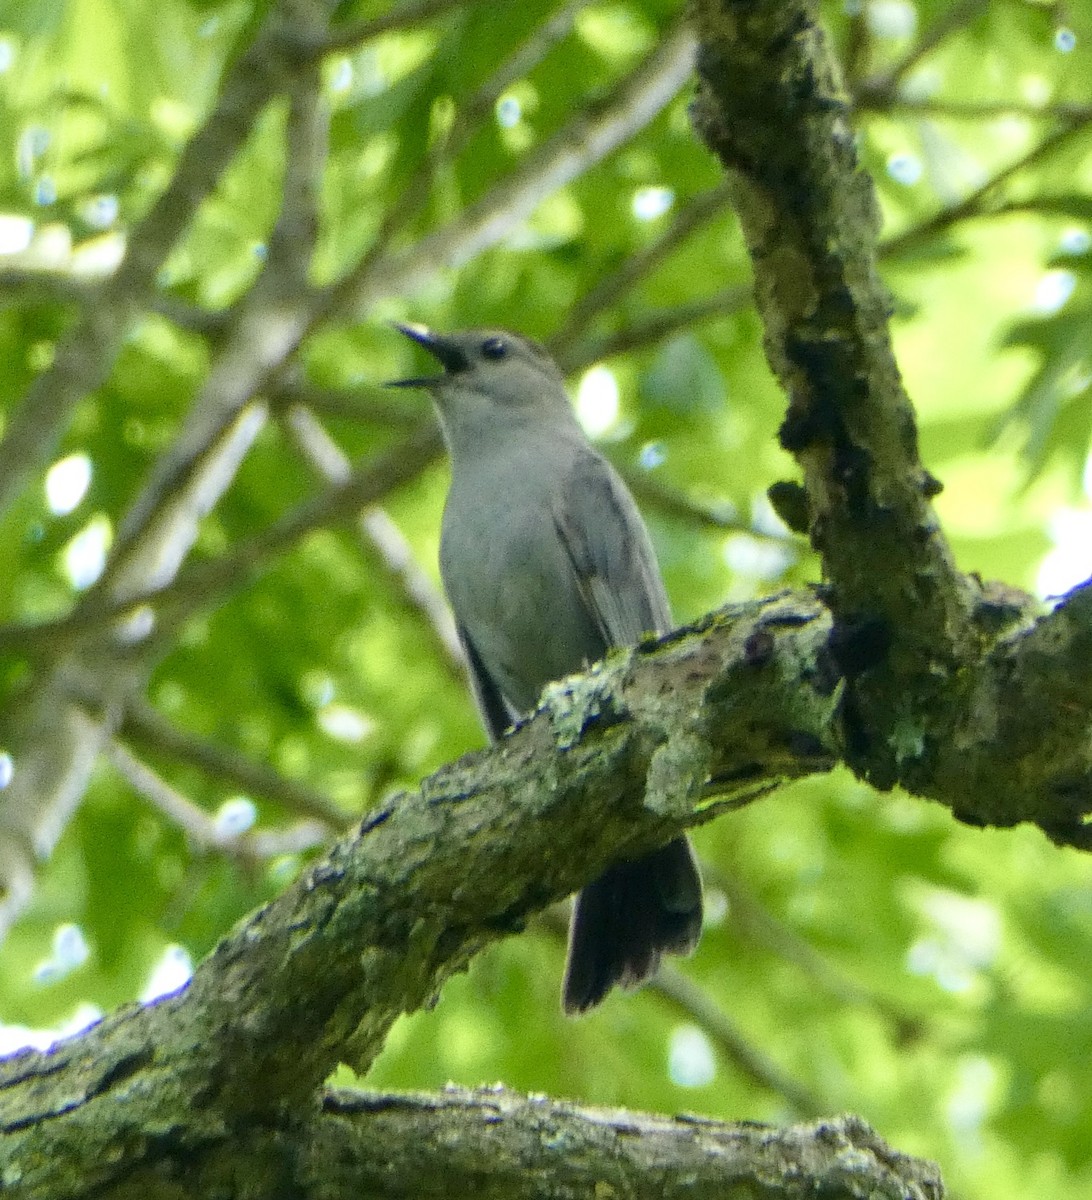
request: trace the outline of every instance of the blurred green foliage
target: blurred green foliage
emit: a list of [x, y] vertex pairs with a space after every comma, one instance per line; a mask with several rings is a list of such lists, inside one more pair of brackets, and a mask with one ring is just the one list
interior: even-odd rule
[[[975, 831], [911, 797], [878, 795], [838, 772], [784, 790], [696, 835], [710, 875], [710, 926], [686, 972], [748, 1040], [829, 1111], [858, 1111], [899, 1148], [938, 1159], [954, 1192], [967, 1200], [1084, 1199], [1092, 1187], [1092, 864], [1029, 830]], [[937, 506], [962, 568], [1049, 595], [1092, 575], [1092, 300], [1092, 3], [861, 0], [825, 11], [859, 103], [860, 153], [880, 192], [898, 359], [920, 416], [923, 459], [946, 486]], [[185, 0], [3, 0], [0, 12], [0, 420], [11, 411], [173, 172], [182, 145], [213, 109], [222, 72], [250, 38], [265, 6]], [[147, 699], [174, 724], [310, 784], [352, 817], [484, 739], [465, 691], [432, 630], [379, 559], [340, 524], [305, 536], [217, 607], [196, 606], [152, 676]], [[571, 31], [470, 123], [453, 160], [436, 150], [468, 101], [554, 11], [553, 5], [468, 3], [328, 56], [321, 75], [330, 121], [313, 283], [344, 277], [398, 206], [410, 205], [422, 155], [441, 156], [427, 198], [394, 237], [408, 247], [481, 199], [582, 112], [597, 107], [675, 23], [678, 5], [661, 0], [585, 4]], [[624, 471], [738, 519], [727, 529], [643, 500], [678, 617], [690, 620], [720, 603], [816, 580], [819, 567], [803, 543], [778, 529], [764, 497], [769, 484], [796, 476], [775, 438], [785, 404], [765, 365], [754, 311], [736, 307], [641, 338], [643, 322], [748, 281], [748, 261], [731, 211], [725, 206], [558, 348], [571, 361], [594, 362], [597, 339], [636, 332], [634, 348], [604, 359], [619, 394], [599, 441]], [[308, 378], [346, 402], [322, 420], [353, 461], [393, 445], [427, 405], [413, 394], [380, 394], [377, 383], [415, 369], [413, 355], [383, 320], [414, 318], [443, 328], [501, 324], [548, 340], [593, 286], [660, 238], [687, 203], [719, 183], [718, 167], [690, 133], [686, 90], [621, 148], [542, 201], [515, 231], [456, 270], [435, 269], [412, 294], [385, 298], [357, 319], [320, 327], [301, 350]], [[50, 461], [85, 456], [91, 484], [70, 512], [50, 509], [40, 469], [0, 524], [0, 623], [32, 623], [63, 615], [75, 601], [79, 537], [113, 532], [201, 387], [219, 343], [176, 312], [230, 314], [262, 270], [282, 182], [285, 106], [277, 101], [264, 114], [160, 273], [161, 294], [177, 307], [142, 317], [128, 335], [108, 381], [78, 407]], [[102, 763], [39, 882], [33, 903], [0, 951], [0, 1018], [11, 1026], [60, 1027], [87, 1003], [104, 1010], [140, 995], [171, 946], [197, 960], [232, 923], [295, 875], [298, 854], [256, 864], [196, 843]], [[709, 1027], [654, 990], [614, 998], [580, 1023], [559, 1015], [560, 937], [546, 921], [483, 954], [431, 1010], [400, 1021], [368, 1083], [399, 1088], [493, 1081], [597, 1102], [777, 1121], [798, 1115], [784, 1097], [742, 1075]], [[265, 428], [194, 547], [197, 559], [226, 553], [319, 490], [279, 421]], [[439, 462], [383, 501], [432, 582], [446, 470]], [[239, 793], [227, 780], [161, 748], [140, 749], [160, 775], [209, 814]], [[35, 663], [13, 651], [2, 664], [0, 699], [33, 682]], [[252, 794], [259, 830], [296, 820], [282, 803]], [[347, 3], [338, 20], [356, 21], [385, 6]]]

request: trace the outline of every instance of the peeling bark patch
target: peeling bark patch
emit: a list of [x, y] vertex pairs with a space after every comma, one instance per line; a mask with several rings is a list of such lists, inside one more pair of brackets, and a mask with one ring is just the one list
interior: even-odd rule
[[816, 667], [809, 678], [817, 695], [825, 697], [833, 694], [842, 678], [841, 672], [828, 644], [820, 650], [816, 658]]
[[801, 731], [795, 730], [790, 732], [788, 739], [788, 746], [794, 757], [814, 762], [830, 763], [833, 759], [829, 751], [815, 735], [808, 731]]
[[744, 658], [747, 665], [754, 667], [765, 665], [772, 658], [774, 647], [774, 636], [768, 629], [760, 628], [755, 630], [747, 637], [744, 647]]
[[393, 812], [392, 807], [383, 807], [376, 811], [365, 816], [360, 823], [359, 830], [359, 835], [364, 836], [381, 825], [389, 819]]
[[923, 470], [922, 477], [922, 493], [925, 498], [932, 499], [936, 497], [942, 493], [944, 489], [944, 483], [927, 470]]
[[99, 1079], [95, 1088], [89, 1095], [100, 1094], [107, 1091], [151, 1065], [154, 1056], [150, 1047], [145, 1046], [121, 1057], [109, 1067]]
[[802, 535], [807, 534], [810, 522], [808, 501], [806, 489], [799, 483], [792, 481], [778, 481], [767, 488], [767, 496], [775, 512], [791, 531]]
[[890, 651], [893, 639], [889, 624], [885, 619], [877, 617], [865, 617], [855, 621], [849, 620], [837, 623], [831, 632], [828, 644], [833, 658], [843, 676], [852, 679], [882, 664]]

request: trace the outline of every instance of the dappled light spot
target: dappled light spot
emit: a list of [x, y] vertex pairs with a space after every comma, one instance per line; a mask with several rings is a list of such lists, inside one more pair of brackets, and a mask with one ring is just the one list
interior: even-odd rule
[[762, 540], [745, 533], [734, 533], [724, 540], [723, 557], [726, 564], [734, 573], [760, 580], [771, 580], [779, 578], [792, 563], [795, 557], [790, 547]]
[[55, 462], [46, 473], [44, 485], [47, 505], [54, 515], [65, 515], [71, 513], [81, 502], [86, 494], [92, 478], [92, 462], [86, 454], [78, 453], [69, 455]]
[[1045, 273], [1037, 284], [1033, 301], [1033, 307], [1037, 312], [1047, 315], [1054, 313], [1061, 309], [1073, 293], [1076, 283], [1076, 278], [1072, 271], [1061, 269], [1054, 269]]
[[576, 396], [576, 410], [579, 421], [590, 438], [600, 437], [607, 433], [619, 418], [619, 387], [614, 373], [606, 366], [598, 365], [585, 372], [579, 383]]
[[351, 743], [360, 743], [375, 729], [375, 723], [369, 716], [357, 709], [343, 704], [331, 703], [322, 708], [318, 713], [316, 719], [319, 726], [325, 733], [336, 740]]
[[213, 825], [217, 835], [225, 839], [238, 837], [252, 828], [257, 820], [257, 810], [253, 801], [246, 797], [238, 796], [224, 801], [219, 807], [213, 817]]
[[874, 0], [866, 5], [865, 14], [868, 27], [871, 33], [878, 38], [895, 39], [909, 38], [914, 34], [917, 24], [917, 12], [915, 6], [906, 0]]
[[42, 126], [30, 125], [22, 131], [16, 145], [16, 164], [20, 177], [27, 179], [32, 175], [36, 161], [50, 145], [50, 132]]
[[57, 925], [52, 939], [50, 956], [35, 967], [34, 972], [35, 981], [43, 984], [58, 982], [88, 960], [90, 949], [80, 925], [70, 922]]
[[674, 1084], [683, 1087], [701, 1087], [712, 1083], [716, 1075], [716, 1063], [712, 1046], [706, 1034], [696, 1026], [687, 1024], [676, 1027], [670, 1038], [668, 1056], [668, 1074]]
[[105, 514], [97, 514], [68, 542], [61, 555], [62, 570], [72, 586], [78, 590], [86, 589], [99, 578], [105, 565], [106, 556], [112, 541], [112, 526]]
[[188, 983], [193, 973], [192, 957], [184, 947], [176, 944], [169, 944], [165, 949], [159, 961], [153, 968], [146, 985], [139, 998], [142, 1003], [148, 1003], [178, 991]]
[[965, 1153], [980, 1153], [982, 1149], [980, 1138], [983, 1125], [989, 1115], [999, 1081], [996, 1068], [982, 1055], [963, 1055], [956, 1065], [955, 1082], [945, 1104], [945, 1113], [948, 1123], [958, 1138]]
[[730, 903], [727, 895], [722, 889], [714, 887], [706, 887], [703, 896], [703, 928], [715, 928], [723, 925], [727, 918], [730, 910]]
[[352, 86], [354, 75], [352, 60], [346, 56], [342, 55], [337, 57], [328, 65], [327, 80], [327, 86], [330, 94], [337, 95], [347, 93]]
[[[1063, 506], [1053, 512], [1047, 520], [1047, 531], [1054, 545], [1042, 558], [1036, 576], [1036, 593], [1043, 599], [1060, 597], [1092, 577], [1092, 509]], [[1092, 484], [1092, 471], [1086, 461], [1085, 476], [1085, 490], [1088, 495]]]
[[90, 225], [97, 229], [106, 229], [117, 220], [119, 213], [119, 202], [116, 195], [109, 193], [104, 193], [87, 198], [80, 206], [81, 214]]
[[79, 1034], [102, 1018], [103, 1010], [96, 1006], [85, 1002], [78, 1005], [70, 1018], [57, 1027], [49, 1028], [36, 1028], [15, 1024], [0, 1024], [0, 1057], [28, 1048], [46, 1051], [59, 1041]]
[[35, 203], [44, 207], [54, 204], [57, 199], [57, 189], [55, 181], [51, 175], [43, 175], [36, 181], [33, 194]]
[[631, 203], [631, 208], [634, 216], [638, 219], [644, 221], [652, 220], [668, 212], [674, 204], [675, 194], [671, 188], [654, 186], [640, 187], [635, 191]]
[[27, 249], [32, 241], [35, 225], [31, 219], [21, 215], [4, 213], [0, 215], [0, 254], [17, 254]]
[[495, 114], [497, 122], [502, 128], [512, 128], [519, 122], [522, 116], [522, 106], [517, 96], [507, 93], [498, 98], [495, 107]]
[[899, 183], [910, 186], [918, 182], [922, 176], [923, 168], [921, 160], [915, 155], [907, 153], [897, 153], [889, 156], [886, 166], [889, 176]]
[[1071, 227], [1063, 231], [1059, 239], [1059, 246], [1063, 253], [1077, 255], [1086, 253], [1092, 245], [1092, 237], [1086, 229], [1079, 227]]
[[927, 888], [916, 898], [916, 907], [933, 930], [913, 942], [907, 954], [907, 968], [913, 974], [932, 977], [943, 990], [953, 993], [965, 992], [974, 985], [980, 972], [993, 965], [1000, 950], [1002, 938], [1001, 919], [996, 907], [988, 901], [970, 897], [942, 888]]

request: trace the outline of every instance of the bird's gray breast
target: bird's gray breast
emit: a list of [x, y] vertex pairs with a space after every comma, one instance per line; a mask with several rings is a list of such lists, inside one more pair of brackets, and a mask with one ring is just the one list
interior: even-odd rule
[[580, 670], [608, 649], [581, 594], [571, 561], [556, 525], [557, 509], [566, 502], [559, 464], [532, 452], [493, 461], [479, 461], [461, 472], [457, 463], [443, 519], [440, 556], [442, 578], [457, 621], [470, 640], [485, 672], [517, 712], [532, 709], [545, 683]]

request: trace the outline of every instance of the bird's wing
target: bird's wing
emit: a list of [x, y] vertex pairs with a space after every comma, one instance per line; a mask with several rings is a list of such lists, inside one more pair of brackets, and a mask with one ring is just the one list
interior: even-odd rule
[[515, 720], [515, 714], [505, 700], [498, 686], [485, 669], [480, 655], [464, 628], [460, 624], [456, 629], [466, 656], [472, 692], [484, 725], [492, 741], [499, 739]]
[[577, 588], [607, 647], [635, 644], [643, 634], [667, 632], [673, 625], [669, 606], [649, 536], [631, 495], [609, 464], [592, 451], [579, 456], [554, 494], [551, 515], [574, 574]]

